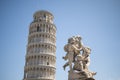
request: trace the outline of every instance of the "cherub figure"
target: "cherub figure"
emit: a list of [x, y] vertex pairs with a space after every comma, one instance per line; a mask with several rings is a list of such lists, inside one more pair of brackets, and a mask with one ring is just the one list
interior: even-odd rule
[[83, 48], [83, 52], [82, 56], [84, 57], [83, 64], [83, 68], [84, 70], [90, 72], [88, 73], [92, 75], [90, 76], [96, 75], [96, 72], [92, 72], [88, 70], [88, 66], [90, 65], [90, 56], [89, 56], [91, 52], [91, 49], [89, 47], [85, 47]]
[[82, 45], [80, 41], [81, 41], [81, 37], [80, 36], [76, 36], [76, 38], [74, 35], [73, 37], [68, 39], [68, 44], [64, 46], [65, 53], [66, 52], [67, 52], [66, 56], [62, 58], [65, 60], [69, 60], [68, 61], [63, 67], [65, 71], [65, 68], [69, 65], [70, 66], [70, 70], [72, 70], [72, 64], [75, 60], [75, 58], [79, 53], [80, 55], [80, 50], [82, 49], [81, 46], [82, 48], [81, 44]]
[[66, 52], [67, 52], [66, 56], [62, 58], [65, 60], [69, 60], [68, 61], [63, 67], [64, 67], [64, 71], [66, 67], [67, 66], [69, 65], [70, 66], [70, 70], [72, 70], [72, 65], [74, 54], [74, 45], [73, 47], [74, 43], [74, 40], [75, 42], [74, 38], [70, 38], [69, 40], [68, 38], [68, 44], [64, 46], [65, 53]]
[[87, 70], [88, 70], [88, 67], [90, 63], [90, 57], [89, 56], [91, 52], [91, 49], [88, 47], [83, 47], [83, 51], [82, 55], [84, 59], [83, 62], [83, 68]]
[[79, 71], [83, 71], [83, 58], [81, 54], [80, 54], [76, 56], [76, 60], [75, 60], [73, 69]]

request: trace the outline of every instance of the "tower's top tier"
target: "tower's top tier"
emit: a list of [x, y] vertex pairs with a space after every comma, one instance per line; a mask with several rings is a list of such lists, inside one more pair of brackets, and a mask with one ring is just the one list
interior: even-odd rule
[[43, 21], [53, 23], [53, 19], [54, 17], [51, 13], [47, 11], [42, 10], [40, 11], [36, 11], [38, 12], [34, 13], [33, 18], [34, 16], [34, 22], [45, 22]]

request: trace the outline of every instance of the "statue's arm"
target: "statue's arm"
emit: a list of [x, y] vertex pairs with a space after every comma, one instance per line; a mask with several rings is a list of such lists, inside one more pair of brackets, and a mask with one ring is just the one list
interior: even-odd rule
[[75, 50], [80, 51], [81, 49], [82, 48], [78, 48], [74, 45], [72, 46]]

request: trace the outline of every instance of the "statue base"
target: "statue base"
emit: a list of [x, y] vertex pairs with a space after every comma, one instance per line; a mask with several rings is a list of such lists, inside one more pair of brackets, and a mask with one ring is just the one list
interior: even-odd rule
[[84, 79], [87, 80], [96, 80], [93, 78], [87, 78], [89, 79]]
[[84, 71], [80, 71], [72, 70], [74, 71], [69, 71], [68, 74], [68, 80], [95, 80], [92, 75], [91, 77], [90, 74], [88, 75], [89, 74]]

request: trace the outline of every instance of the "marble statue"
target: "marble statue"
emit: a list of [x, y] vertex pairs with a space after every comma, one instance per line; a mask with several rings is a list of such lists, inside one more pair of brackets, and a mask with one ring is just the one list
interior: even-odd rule
[[67, 61], [64, 65], [63, 67], [65, 71], [65, 69], [68, 65], [70, 69], [68, 72], [68, 80], [96, 80], [92, 77], [97, 74], [95, 73], [97, 72], [93, 72], [89, 71], [88, 67], [90, 63], [90, 56], [89, 56], [91, 52], [91, 49], [88, 47], [83, 45], [82, 41], [81, 43], [82, 38], [79, 36], [74, 36], [68, 39], [68, 43], [64, 46], [64, 50], [66, 53], [66, 54], [63, 58], [64, 60], [68, 60]]

